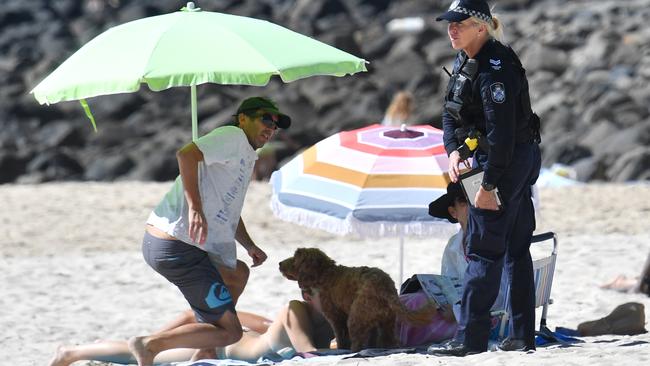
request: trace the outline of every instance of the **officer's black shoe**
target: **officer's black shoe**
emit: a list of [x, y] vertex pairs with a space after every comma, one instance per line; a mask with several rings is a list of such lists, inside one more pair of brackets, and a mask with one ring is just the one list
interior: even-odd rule
[[434, 355], [443, 356], [451, 356], [462, 357], [475, 354], [481, 353], [480, 351], [472, 350], [466, 347], [462, 344], [457, 342], [450, 342], [447, 347], [434, 347], [432, 346], [428, 348], [427, 353]]
[[499, 344], [498, 348], [503, 351], [518, 351], [523, 352], [535, 350], [535, 346], [528, 346], [524, 340], [511, 338], [507, 338]]

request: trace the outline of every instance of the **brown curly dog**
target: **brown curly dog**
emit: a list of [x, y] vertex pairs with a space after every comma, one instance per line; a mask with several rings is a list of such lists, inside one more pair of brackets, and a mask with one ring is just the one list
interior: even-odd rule
[[367, 348], [388, 348], [400, 346], [395, 334], [396, 315], [412, 324], [426, 325], [437, 311], [435, 306], [427, 305], [420, 309], [413, 311], [406, 309], [400, 301], [393, 281], [388, 274], [377, 268], [365, 267], [348, 267], [339, 265], [320, 250], [315, 248], [298, 248], [293, 256], [279, 263], [280, 272], [288, 279], [297, 281], [302, 289], [315, 289], [319, 290], [321, 304], [324, 315], [331, 325], [335, 334], [338, 348], [351, 350], [355, 352]]

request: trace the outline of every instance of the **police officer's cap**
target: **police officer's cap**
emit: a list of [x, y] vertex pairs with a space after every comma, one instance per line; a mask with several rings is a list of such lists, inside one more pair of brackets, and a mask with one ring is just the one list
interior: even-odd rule
[[460, 22], [473, 16], [489, 23], [492, 19], [491, 13], [487, 2], [483, 0], [454, 0], [450, 6], [447, 12], [436, 18], [436, 21], [445, 20], [449, 22]]

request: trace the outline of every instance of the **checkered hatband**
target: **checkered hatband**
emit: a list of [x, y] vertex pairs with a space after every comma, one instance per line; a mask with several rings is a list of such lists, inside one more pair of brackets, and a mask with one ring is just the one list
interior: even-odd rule
[[492, 20], [490, 16], [486, 14], [470, 9], [469, 9], [459, 6], [449, 10], [451, 11], [461, 13], [474, 17], [478, 18], [486, 22], [490, 23]]

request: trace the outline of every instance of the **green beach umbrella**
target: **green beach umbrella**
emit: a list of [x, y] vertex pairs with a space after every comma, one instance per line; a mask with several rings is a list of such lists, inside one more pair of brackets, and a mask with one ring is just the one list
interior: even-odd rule
[[204, 11], [190, 3], [186, 7], [177, 12], [140, 19], [111, 28], [94, 38], [71, 56], [31, 91], [40, 104], [50, 104], [62, 101], [79, 100], [95, 128], [95, 123], [85, 99], [96, 96], [138, 91], [142, 83], [147, 85], [151, 90], [158, 91], [178, 86], [187, 86], [191, 88], [192, 138], [197, 139], [196, 86], [205, 83], [264, 86], [273, 75], [278, 75], [285, 83], [315, 75], [343, 76], [366, 70], [366, 61], [326, 44], [267, 21], [247, 17]]

